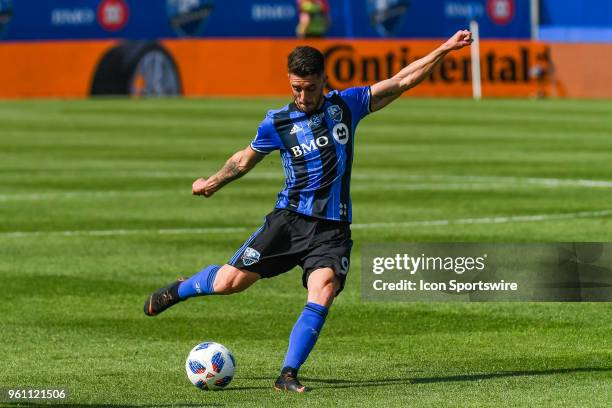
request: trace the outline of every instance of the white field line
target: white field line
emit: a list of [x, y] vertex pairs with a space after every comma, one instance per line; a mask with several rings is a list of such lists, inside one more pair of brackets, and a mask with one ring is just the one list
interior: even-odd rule
[[77, 199], [117, 197], [127, 196], [128, 197], [150, 197], [184, 192], [189, 190], [184, 191], [170, 190], [153, 190], [121, 191], [112, 190], [106, 191], [84, 191], [62, 192], [52, 192], [24, 194], [23, 193], [13, 194], [0, 194], [0, 202], [7, 201], [48, 201], [58, 199]]
[[611, 210], [587, 211], [571, 213], [549, 214], [524, 215], [520, 216], [500, 216], [476, 218], [464, 218], [458, 219], [414, 221], [390, 223], [380, 223], [354, 224], [351, 229], [373, 229], [395, 227], [432, 226], [458, 225], [475, 224], [497, 224], [527, 222], [539, 222], [563, 220], [581, 218], [593, 218], [606, 217], [612, 215], [612, 208]]
[[[209, 233], [213, 234], [228, 233], [241, 233], [250, 231], [252, 229], [245, 227], [236, 227], [218, 228], [213, 227], [209, 228], [189, 228], [167, 229], [127, 229], [105, 230], [84, 230], [62, 231], [46, 231], [6, 232], [0, 233], [0, 238], [40, 237], [51, 236], [64, 236], [68, 237], [77, 236], [116, 236], [139, 235], [157, 234], [162, 235], [201, 234]], [[258, 227], [254, 227], [253, 230]]]
[[[359, 181], [434, 181], [429, 183], [418, 183], [396, 184], [385, 186], [377, 185], [376, 190], [385, 190], [389, 189], [396, 190], [453, 190], [496, 189], [506, 187], [518, 187], [528, 185], [535, 185], [550, 188], [575, 187], [590, 188], [612, 188], [612, 181], [600, 180], [516, 177], [481, 176], [431, 175], [386, 174], [377, 175], [373, 174], [354, 175], [353, 177], [357, 182], [354, 186], [355, 191], [370, 189], [367, 185], [359, 185]], [[169, 194], [184, 194], [189, 192], [188, 186], [182, 190], [156, 190], [118, 191], [114, 190], [106, 191], [86, 191], [29, 193], [0, 194], [0, 202], [9, 201], [38, 201], [59, 199], [121, 197], [148, 197], [161, 196]], [[279, 187], [282, 180], [282, 175], [270, 173], [263, 173], [252, 176], [261, 179], [279, 181]], [[151, 177], [159, 177], [158, 174]]]
[[[576, 213], [544, 214], [513, 216], [501, 216], [474, 218], [468, 218], [398, 222], [387, 222], [356, 224], [351, 225], [353, 230], [361, 230], [393, 228], [440, 226], [475, 224], [495, 224], [529, 222], [541, 222], [583, 218], [596, 218], [612, 216], [612, 209], [607, 210], [575, 212]], [[133, 229], [99, 230], [51, 231], [40, 231], [6, 232], [0, 233], [0, 238], [42, 237], [59, 236], [111, 236], [144, 235], [156, 234], [161, 235], [206, 234], [242, 233], [253, 232], [257, 227], [224, 227], [218, 228], [213, 227], [209, 228], [188, 228], [166, 229]]]
[[[592, 187], [612, 187], [612, 181], [606, 180], [571, 179], [504, 176], [455, 175], [436, 175], [406, 174], [398, 172], [385, 172], [363, 173], [356, 172], [352, 176], [353, 180], [375, 181], [380, 180], [407, 180], [458, 181], [479, 182], [483, 183], [490, 182], [521, 183], [555, 186], [562, 185]], [[97, 175], [104, 176], [128, 178], [186, 178], [190, 180], [197, 178], [197, 174], [192, 171], [152, 171], [96, 170]], [[247, 178], [283, 181], [284, 175], [280, 172], [260, 172], [256, 170], [244, 177]], [[81, 170], [51, 170], [46, 173], [64, 173], [77, 174], [81, 177], [89, 172], [78, 172]]]

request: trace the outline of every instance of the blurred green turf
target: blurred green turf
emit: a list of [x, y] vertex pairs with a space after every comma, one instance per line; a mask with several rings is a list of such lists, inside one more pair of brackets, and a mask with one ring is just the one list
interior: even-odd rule
[[[191, 300], [157, 318], [146, 319], [141, 310], [144, 299], [153, 290], [182, 274], [192, 274], [204, 265], [226, 261], [272, 208], [284, 180], [277, 154], [270, 155], [253, 172], [208, 200], [191, 196], [191, 182], [218, 169], [230, 154], [248, 144], [267, 109], [283, 106], [283, 100], [176, 100], [25, 101], [0, 103], [0, 342], [0, 386], [69, 387], [72, 397], [62, 406], [271, 406], [500, 406], [610, 406], [612, 402], [612, 307], [608, 304], [398, 304], [362, 303], [359, 292], [360, 248], [363, 242], [503, 242], [612, 241], [611, 216], [578, 216], [534, 222], [481, 223], [482, 218], [587, 213], [612, 210], [612, 101], [532, 101], [402, 100], [362, 121], [357, 134], [353, 187], [354, 233], [355, 246], [347, 287], [332, 309], [319, 343], [301, 372], [304, 382], [315, 389], [307, 395], [275, 394], [270, 387], [284, 356], [288, 334], [306, 299], [298, 269], [237, 295]], [[195, 343], [215, 340], [231, 348], [239, 361], [236, 377], [226, 392], [204, 393], [191, 386], [184, 373], [184, 359]], [[191, 228], [237, 227], [237, 231], [201, 233]], [[449, 220], [449, 225], [401, 224], [429, 220]], [[476, 219], [472, 224], [452, 223], [461, 219]], [[387, 223], [385, 227], [364, 228], [371, 223]]]

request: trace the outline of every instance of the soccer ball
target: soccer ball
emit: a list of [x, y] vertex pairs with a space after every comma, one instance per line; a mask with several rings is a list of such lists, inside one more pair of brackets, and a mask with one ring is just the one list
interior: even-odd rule
[[195, 386], [203, 390], [219, 390], [225, 388], [231, 381], [234, 375], [236, 365], [235, 360], [231, 352], [224, 346], [218, 343], [212, 342], [205, 342], [197, 345], [190, 351], [186, 361], [186, 372], [189, 379]]

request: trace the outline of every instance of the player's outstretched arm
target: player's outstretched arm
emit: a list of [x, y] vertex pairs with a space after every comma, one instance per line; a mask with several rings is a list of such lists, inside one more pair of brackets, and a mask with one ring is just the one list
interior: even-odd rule
[[397, 98], [404, 92], [414, 87], [424, 80], [431, 72], [436, 65], [451, 51], [460, 49], [471, 44], [472, 40], [471, 33], [467, 30], [461, 30], [456, 33], [443, 44], [426, 56], [416, 61], [405, 67], [393, 77], [375, 84], [371, 86], [371, 110], [374, 111], [381, 109]]
[[233, 154], [219, 171], [207, 179], [203, 178], [199, 178], [195, 180], [192, 186], [192, 193], [195, 195], [202, 195], [206, 197], [212, 196], [215, 192], [228, 183], [241, 177], [252, 169], [257, 163], [263, 159], [264, 155], [255, 151], [249, 146], [248, 147]]

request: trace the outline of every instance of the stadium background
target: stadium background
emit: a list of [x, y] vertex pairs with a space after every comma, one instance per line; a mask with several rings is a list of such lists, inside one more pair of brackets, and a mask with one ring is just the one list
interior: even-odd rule
[[[285, 91], [282, 59], [293, 46], [297, 16], [296, 3], [291, 0], [264, 2], [244, 0], [230, 2], [202, 0], [106, 1], [90, 0], [45, 2], [36, 0], [1, 0], [0, 5], [0, 60], [12, 62], [0, 66], [0, 97], [81, 97], [104, 94], [141, 94], [201, 96], [282, 95]], [[331, 1], [331, 26], [326, 40], [316, 43], [329, 54], [328, 72], [335, 88], [344, 88], [381, 79], [400, 68], [400, 63], [420, 57], [436, 43], [427, 40], [447, 37], [473, 19], [478, 20], [482, 39], [483, 95], [490, 96], [612, 97], [612, 85], [608, 70], [612, 65], [611, 24], [605, 17], [612, 12], [612, 6], [606, 1], [593, 1], [583, 8], [572, 2], [540, 1], [535, 9], [530, 0], [428, 1], [338, 1]], [[470, 96], [469, 50], [442, 63], [432, 79], [414, 91], [415, 96]], [[240, 85], [231, 79], [243, 75]], [[251, 75], [243, 76], [246, 65]]]
[[[612, 311], [607, 303], [419, 304], [362, 302], [360, 295], [360, 243], [611, 241], [612, 131], [612, 21], [609, 1], [539, 1], [536, 16], [530, 0], [330, 1], [332, 25], [325, 40], [295, 40], [296, 10], [294, 1], [118, 0], [0, 0], [0, 290], [0, 387], [69, 387], [72, 397], [60, 406], [329, 405], [360, 406], [609, 406], [612, 399]], [[353, 183], [355, 248], [347, 288], [335, 304], [317, 347], [301, 373], [314, 392], [306, 396], [274, 395], [271, 388], [292, 325], [305, 300], [297, 271], [255, 286], [241, 295], [192, 300], [155, 319], [145, 319], [140, 308], [148, 293], [180, 274], [191, 274], [202, 266], [229, 258], [270, 209], [283, 180], [282, 171], [273, 158], [263, 161], [252, 173], [205, 202], [189, 195], [192, 179], [214, 173], [230, 154], [247, 144], [267, 109], [280, 107], [289, 99], [284, 66], [287, 51], [297, 44], [310, 43], [326, 51], [331, 85], [340, 88], [372, 82], [431, 49], [459, 28], [465, 28], [472, 17], [480, 23], [484, 101], [470, 101], [469, 50], [454, 54], [430, 78], [390, 107], [364, 120], [359, 129]], [[205, 339], [225, 343], [238, 358], [238, 373], [227, 392], [203, 394], [189, 384], [182, 367], [190, 347]], [[0, 400], [0, 405], [29, 405]], [[142, 98], [180, 95], [186, 98]]]

